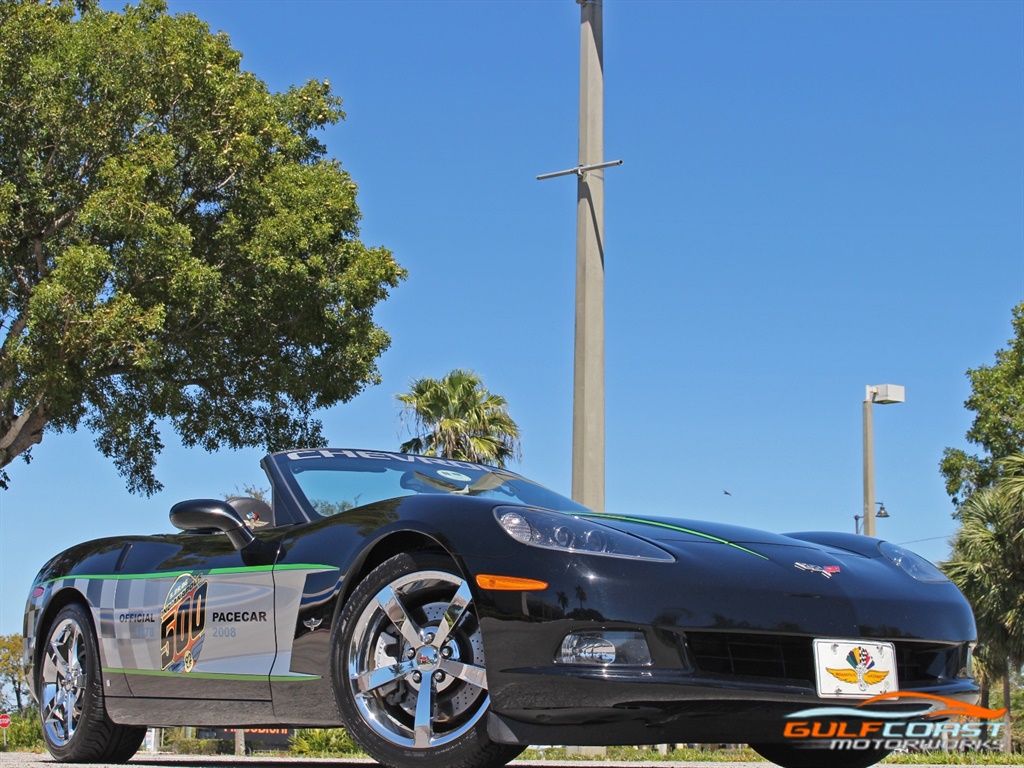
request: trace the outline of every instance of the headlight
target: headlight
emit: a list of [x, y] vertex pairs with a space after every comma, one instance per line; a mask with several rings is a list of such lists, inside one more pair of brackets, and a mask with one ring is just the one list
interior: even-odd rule
[[503, 529], [509, 536], [526, 545], [549, 549], [631, 559], [671, 562], [675, 559], [672, 555], [646, 541], [590, 520], [583, 520], [569, 515], [522, 507], [497, 507], [494, 514]]
[[931, 562], [907, 549], [891, 543], [883, 541], [879, 544], [879, 548], [884, 555], [899, 568], [917, 580], [924, 582], [944, 582], [948, 581], [947, 577]]

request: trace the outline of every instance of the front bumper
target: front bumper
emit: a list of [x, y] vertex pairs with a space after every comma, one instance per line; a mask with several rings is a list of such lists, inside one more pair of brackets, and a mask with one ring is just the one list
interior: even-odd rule
[[[477, 597], [488, 660], [488, 683], [491, 695], [490, 736], [506, 743], [638, 744], [685, 742], [764, 742], [781, 740], [786, 714], [817, 706], [856, 705], [856, 700], [821, 699], [816, 692], [812, 645], [814, 638], [886, 640], [896, 645], [899, 690], [931, 693], [973, 703], [979, 691], [969, 674], [969, 647], [976, 633], [969, 607], [952, 584], [920, 584], [886, 569], [884, 563], [865, 563], [856, 579], [853, 567], [844, 583], [740, 554], [742, 568], [698, 569], [692, 563], [656, 564], [595, 557], [560, 557], [548, 552], [537, 558], [525, 547], [523, 557], [507, 563], [505, 573], [547, 581], [549, 589], [530, 593], [484, 593]], [[643, 632], [651, 652], [650, 666], [634, 668], [555, 663], [565, 634], [601, 630]], [[492, 559], [483, 565], [492, 573], [499, 564]]]
[[[539, 674], [518, 684], [520, 695], [512, 694], [524, 706], [492, 707], [489, 725], [490, 736], [499, 742], [526, 744], [568, 743], [582, 745], [644, 744], [690, 742], [781, 742], [786, 715], [813, 707], [857, 704], [853, 701], [818, 698], [812, 687], [736, 678], [706, 677], [695, 674], [636, 671], [612, 674], [568, 669], [561, 674]], [[978, 688], [970, 679], [940, 681], [921, 690], [972, 704], [978, 700]], [[908, 706], [896, 704], [887, 708], [897, 711]]]

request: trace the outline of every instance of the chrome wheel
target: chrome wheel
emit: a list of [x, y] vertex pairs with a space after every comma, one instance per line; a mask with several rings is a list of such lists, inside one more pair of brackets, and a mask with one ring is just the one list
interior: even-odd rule
[[489, 701], [482, 639], [468, 583], [460, 577], [444, 570], [421, 570], [391, 578], [375, 592], [355, 618], [346, 659], [348, 686], [361, 719], [377, 736], [397, 747], [427, 750], [453, 742], [471, 731], [486, 711]]
[[101, 659], [88, 608], [75, 601], [61, 608], [47, 628], [40, 632], [39, 656], [37, 670], [37, 688], [40, 700], [40, 718], [47, 747], [53, 757], [59, 762], [124, 762], [136, 753], [146, 733], [146, 727], [115, 724], [107, 717], [101, 679]]
[[82, 718], [86, 692], [89, 660], [83, 629], [75, 618], [68, 617], [57, 623], [51, 631], [42, 661], [40, 698], [42, 724], [49, 742], [58, 746], [67, 745], [75, 735]]

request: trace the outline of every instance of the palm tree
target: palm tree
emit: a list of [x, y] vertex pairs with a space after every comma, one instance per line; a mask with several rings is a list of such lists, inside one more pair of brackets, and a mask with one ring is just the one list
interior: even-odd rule
[[587, 600], [587, 596], [585, 591], [581, 584], [575, 587], [575, 592], [576, 596], [580, 603], [580, 608], [582, 612], [583, 609], [583, 603]]
[[[1018, 455], [1003, 462], [1004, 473], [997, 485], [975, 491], [957, 512], [961, 523], [952, 544], [951, 558], [942, 568], [970, 602], [976, 618], [980, 648], [976, 661], [983, 694], [982, 706], [987, 706], [988, 691], [992, 683], [1003, 678], [1004, 702], [1008, 702], [1009, 672], [1024, 663], [1024, 498], [1022, 484], [1024, 477], [1024, 455]], [[1010, 732], [1008, 708], [1006, 733]]]
[[507, 461], [521, 459], [520, 429], [509, 414], [506, 398], [487, 391], [478, 374], [469, 370], [455, 369], [440, 379], [425, 377], [413, 381], [409, 392], [395, 396], [405, 406], [404, 417], [411, 421], [413, 437], [400, 446], [400, 451], [493, 465], [504, 467]]

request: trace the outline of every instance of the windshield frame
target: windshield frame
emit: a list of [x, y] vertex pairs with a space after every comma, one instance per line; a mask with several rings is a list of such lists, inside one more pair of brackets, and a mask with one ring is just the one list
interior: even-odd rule
[[[273, 474], [286, 489], [290, 505], [310, 522], [330, 518], [342, 513], [374, 503], [408, 496], [448, 494], [458, 497], [478, 497], [483, 493], [501, 492], [500, 496], [492, 497], [496, 504], [540, 507], [569, 513], [592, 512], [588, 508], [519, 474], [503, 468], [446, 458], [372, 450], [339, 448], [285, 450], [268, 455], [264, 461], [274, 468]], [[308, 463], [309, 470], [348, 472], [371, 475], [378, 472], [358, 469], [370, 462], [380, 462], [381, 472], [403, 471], [403, 492], [358, 500], [354, 504], [342, 499], [308, 499], [306, 487], [300, 482], [297, 462]], [[342, 507], [332, 514], [321, 514], [316, 507], [316, 501]], [[497, 486], [494, 479], [501, 479]]]

